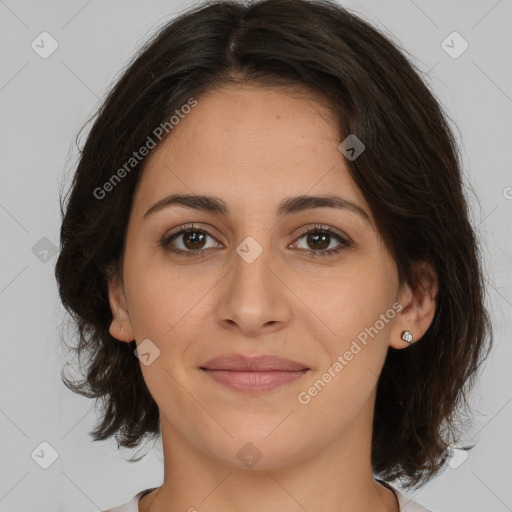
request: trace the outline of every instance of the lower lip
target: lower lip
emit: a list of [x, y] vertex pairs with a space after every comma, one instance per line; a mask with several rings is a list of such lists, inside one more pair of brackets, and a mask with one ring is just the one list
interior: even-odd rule
[[272, 390], [278, 387], [295, 381], [299, 379], [309, 371], [308, 369], [297, 371], [239, 371], [217, 370], [206, 370], [202, 370], [216, 381], [234, 390], [250, 394], [258, 393]]

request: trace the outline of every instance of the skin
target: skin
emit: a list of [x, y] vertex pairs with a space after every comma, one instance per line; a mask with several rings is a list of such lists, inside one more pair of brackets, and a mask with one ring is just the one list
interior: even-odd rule
[[[342, 139], [326, 103], [312, 93], [294, 94], [289, 89], [239, 85], [210, 90], [198, 98], [198, 103], [149, 156], [134, 197], [121, 269], [110, 281], [109, 296], [113, 317], [110, 333], [123, 342], [150, 340], [161, 351], [158, 358], [141, 368], [147, 386], [159, 407], [165, 463], [163, 485], [139, 501], [141, 512], [207, 511], [282, 512], [358, 511], [393, 512], [400, 510], [393, 492], [374, 481], [369, 460], [377, 381], [389, 346], [401, 350], [410, 346], [399, 337], [404, 329], [412, 332], [416, 341], [424, 334], [434, 317], [436, 286], [430, 293], [399, 285], [396, 266], [375, 227], [368, 204], [350, 176], [344, 158], [338, 147]], [[215, 356], [233, 354], [276, 354], [305, 364], [311, 370], [299, 380], [255, 397], [226, 389], [199, 370], [199, 366]], [[396, 301], [403, 307], [332, 380], [305, 406], [298, 401], [298, 393], [308, 390], [365, 329], [373, 325]], [[284, 198], [299, 195], [322, 195], [335, 193], [363, 208], [369, 214], [369, 222], [347, 209], [322, 207], [277, 217], [275, 209]], [[146, 211], [162, 198], [175, 193], [212, 195], [223, 200], [231, 210], [228, 216], [172, 205], [142, 219]], [[316, 224], [331, 228], [352, 243], [333, 256], [309, 256], [320, 248], [300, 231]], [[175, 227], [192, 222], [209, 233], [201, 247], [179, 235], [170, 245], [183, 250], [205, 247], [206, 256], [177, 256], [159, 244]], [[249, 264], [235, 250], [248, 235], [255, 239], [264, 252]], [[261, 459], [250, 469], [236, 455], [250, 441], [261, 452]], [[327, 249], [337, 248], [341, 243], [333, 236]]]

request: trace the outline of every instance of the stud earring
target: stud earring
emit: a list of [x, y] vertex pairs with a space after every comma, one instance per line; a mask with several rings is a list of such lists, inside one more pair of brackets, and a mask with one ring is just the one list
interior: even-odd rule
[[408, 342], [406, 343], [412, 344], [413, 342], [413, 336], [411, 332], [407, 330], [403, 330], [401, 334], [401, 338], [402, 340]]

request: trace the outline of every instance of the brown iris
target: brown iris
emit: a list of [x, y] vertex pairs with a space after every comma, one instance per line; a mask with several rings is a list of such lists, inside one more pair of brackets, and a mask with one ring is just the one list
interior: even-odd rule
[[182, 233], [184, 246], [191, 250], [200, 250], [204, 244], [206, 236], [204, 232], [196, 231], [189, 230], [191, 231], [186, 231]]
[[307, 237], [307, 241], [308, 245], [321, 250], [325, 250], [329, 245], [330, 239], [330, 235], [316, 232], [312, 232], [314, 233], [309, 233]]

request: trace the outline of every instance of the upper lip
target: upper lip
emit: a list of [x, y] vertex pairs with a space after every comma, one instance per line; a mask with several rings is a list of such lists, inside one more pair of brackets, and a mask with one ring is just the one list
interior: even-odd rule
[[296, 361], [271, 355], [247, 356], [236, 354], [231, 355], [216, 357], [203, 364], [200, 368], [210, 370], [252, 371], [296, 371], [310, 369], [305, 365]]

